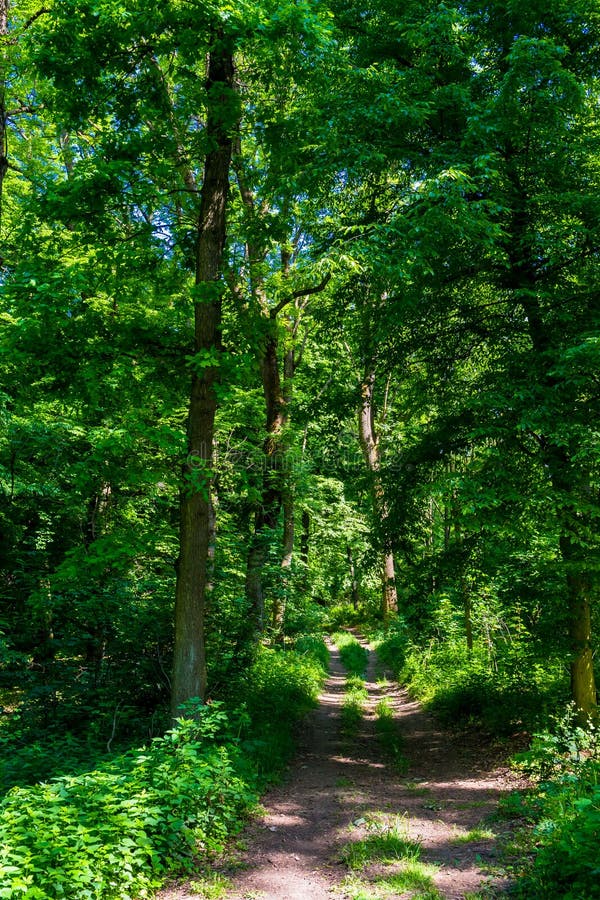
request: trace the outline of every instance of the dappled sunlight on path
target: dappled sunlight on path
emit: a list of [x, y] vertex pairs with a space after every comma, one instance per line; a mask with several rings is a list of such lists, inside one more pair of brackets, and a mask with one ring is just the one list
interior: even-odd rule
[[[264, 799], [265, 814], [250, 824], [243, 835], [243, 849], [236, 851], [237, 864], [228, 872], [233, 884], [227, 900], [321, 900], [351, 896], [343, 886], [347, 870], [341, 859], [342, 848], [350, 842], [366, 838], [393, 823], [421, 845], [421, 859], [437, 866], [433, 879], [441, 897], [458, 900], [490, 883], [501, 890], [504, 880], [492, 874], [497, 851], [493, 832], [481, 824], [494, 811], [498, 800], [511, 786], [507, 770], [478, 771], [477, 754], [463, 747], [438, 728], [404, 690], [384, 680], [378, 682], [375, 655], [371, 652], [367, 674], [365, 712], [357, 734], [350, 738], [340, 730], [340, 714], [344, 698], [345, 674], [337, 649], [331, 646], [331, 668], [316, 711], [305, 721], [300, 738], [300, 749], [286, 782], [270, 791]], [[399, 732], [403, 764], [393, 764], [376, 735], [376, 708], [383, 700]], [[364, 875], [374, 879], [399, 869], [379, 864], [369, 866]], [[194, 895], [181, 888], [162, 893], [163, 900], [183, 900]], [[409, 897], [411, 893], [389, 894], [385, 896]]]

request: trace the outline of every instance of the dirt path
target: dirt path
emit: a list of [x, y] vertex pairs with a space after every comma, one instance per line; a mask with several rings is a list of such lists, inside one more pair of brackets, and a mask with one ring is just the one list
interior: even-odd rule
[[[331, 647], [331, 670], [318, 708], [305, 726], [300, 749], [287, 782], [271, 791], [263, 800], [266, 813], [246, 828], [241, 869], [233, 875], [228, 900], [332, 900], [353, 895], [343, 883], [348, 871], [339, 858], [343, 845], [370, 835], [375, 823], [402, 822], [408, 837], [422, 843], [421, 861], [435, 864], [434, 884], [442, 897], [457, 900], [479, 891], [503, 890], [503, 878], [486, 874], [486, 868], [496, 860], [496, 839], [483, 833], [461, 843], [459, 839], [480, 826], [494, 810], [500, 796], [515, 786], [507, 769], [478, 763], [481, 750], [458, 745], [439, 729], [403, 689], [379, 681], [374, 652], [370, 654], [367, 682], [369, 696], [360, 733], [350, 741], [339, 733], [345, 674], [336, 649]], [[386, 756], [375, 734], [375, 706], [385, 696], [397, 717], [407, 767], [401, 774]], [[372, 895], [390, 898], [425, 897], [424, 893], [403, 890]], [[184, 900], [195, 895], [183, 889], [165, 892], [162, 900]], [[372, 865], [365, 874], [372, 878], [394, 869]], [[501, 825], [492, 826], [497, 834]]]

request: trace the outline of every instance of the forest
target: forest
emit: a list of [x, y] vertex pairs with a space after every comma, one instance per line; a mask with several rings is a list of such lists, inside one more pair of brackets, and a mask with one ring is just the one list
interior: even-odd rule
[[[324, 636], [353, 628], [442, 725], [514, 752], [531, 785], [507, 802], [522, 831], [511, 890], [516, 897], [600, 898], [600, 766], [594, 665], [597, 651], [600, 499], [600, 8], [595, 0], [400, 0], [0, 0], [0, 898], [95, 900], [146, 898], [226, 845], [291, 758], [302, 718], [315, 703], [329, 662]], [[442, 897], [431, 889], [392, 896]]]

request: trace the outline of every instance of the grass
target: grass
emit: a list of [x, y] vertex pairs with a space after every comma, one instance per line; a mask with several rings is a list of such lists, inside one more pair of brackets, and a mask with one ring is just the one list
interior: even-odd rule
[[436, 888], [433, 878], [437, 867], [416, 861], [404, 862], [401, 871], [385, 876], [380, 876], [370, 881], [353, 874], [344, 880], [342, 887], [345, 896], [352, 900], [386, 900], [391, 896], [399, 896], [406, 897], [410, 896], [411, 900], [441, 900], [443, 895]]
[[207, 872], [202, 872], [202, 878], [190, 881], [190, 888], [194, 895], [201, 900], [222, 900], [232, 887], [231, 882], [219, 872]]
[[341, 713], [341, 730], [345, 737], [354, 737], [358, 732], [363, 716], [364, 708], [364, 704], [367, 699], [368, 695], [367, 689], [362, 678], [356, 675], [349, 675], [345, 684], [345, 693]]
[[[375, 824], [377, 832], [346, 846], [342, 859], [352, 871], [343, 884], [344, 895], [353, 900], [382, 900], [391, 896], [410, 891], [410, 897], [414, 900], [438, 900], [442, 896], [436, 888], [433, 878], [437, 870], [435, 866], [424, 863], [419, 859], [421, 851], [420, 843], [407, 837], [404, 823], [396, 821], [392, 826], [379, 822]], [[363, 871], [374, 863], [392, 865], [396, 870], [386, 875], [378, 875], [373, 878], [366, 878]]]
[[431, 788], [427, 787], [416, 781], [408, 780], [403, 784], [413, 797], [425, 797], [430, 796], [432, 792]]
[[390, 825], [385, 821], [374, 820], [367, 824], [372, 833], [356, 841], [351, 841], [342, 850], [342, 861], [353, 871], [361, 870], [372, 862], [378, 862], [387, 864], [401, 861], [417, 862], [421, 851], [421, 846], [419, 842], [409, 838], [407, 834], [406, 827], [402, 820], [397, 820]]
[[342, 777], [337, 778], [335, 782], [335, 786], [339, 788], [349, 788], [354, 787], [354, 782], [352, 779], [345, 776], [340, 776]]
[[368, 662], [368, 652], [353, 635], [348, 632], [335, 632], [332, 636], [333, 641], [339, 649], [341, 660], [348, 673], [352, 675], [363, 676], [366, 670]]
[[477, 827], [464, 834], [457, 835], [450, 840], [450, 843], [454, 845], [460, 845], [470, 843], [474, 843], [485, 840], [492, 840], [496, 837], [495, 833], [488, 828], [481, 827]]
[[403, 745], [394, 716], [394, 712], [389, 698], [382, 698], [376, 705], [376, 732], [379, 740], [385, 752], [390, 758], [398, 771], [402, 773], [407, 772], [408, 762], [403, 752]]

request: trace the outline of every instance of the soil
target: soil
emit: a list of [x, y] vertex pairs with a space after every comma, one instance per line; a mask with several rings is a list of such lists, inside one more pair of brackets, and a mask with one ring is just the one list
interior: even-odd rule
[[[229, 877], [232, 885], [226, 900], [341, 900], [349, 895], [346, 883], [348, 871], [340, 856], [344, 845], [372, 834], [374, 828], [400, 822], [408, 838], [421, 842], [421, 861], [436, 865], [433, 881], [441, 897], [456, 900], [472, 896], [488, 897], [501, 895], [509, 885], [499, 866], [499, 842], [508, 826], [500, 819], [490, 822], [501, 796], [519, 786], [515, 777], [483, 741], [461, 739], [442, 730], [404, 690], [391, 682], [382, 682], [374, 652], [370, 652], [366, 683], [368, 695], [361, 731], [350, 739], [340, 731], [340, 712], [343, 700], [345, 672], [336, 649], [330, 646], [331, 668], [318, 707], [302, 728], [300, 748], [286, 781], [273, 789], [263, 798], [264, 814], [251, 823], [242, 836], [242, 850]], [[394, 711], [406, 763], [399, 768], [382, 746], [375, 731], [375, 707], [384, 696]], [[197, 900], [198, 895], [190, 885], [164, 890], [160, 900]], [[399, 869], [374, 863], [361, 875], [369, 880]], [[379, 894], [389, 899], [425, 896], [417, 891]], [[462, 843], [459, 839], [478, 827], [483, 832]]]

